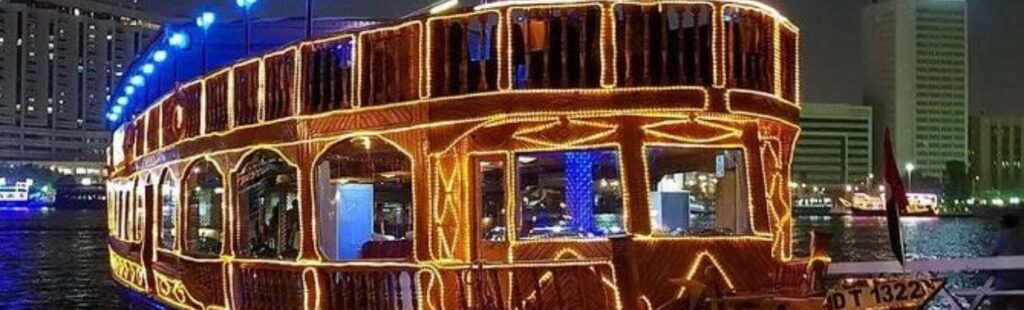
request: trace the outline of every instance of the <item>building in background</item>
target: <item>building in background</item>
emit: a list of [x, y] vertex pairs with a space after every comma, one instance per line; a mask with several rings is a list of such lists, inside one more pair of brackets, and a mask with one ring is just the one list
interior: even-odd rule
[[872, 171], [872, 108], [867, 106], [843, 104], [804, 103], [801, 115], [801, 131], [794, 158], [792, 175], [794, 182], [818, 185], [838, 185], [862, 182]]
[[[865, 103], [873, 107], [875, 117], [874, 140], [880, 145], [885, 128], [891, 128], [895, 155], [902, 168], [908, 161], [917, 167], [914, 175], [936, 180], [941, 180], [946, 163], [950, 161], [967, 162], [968, 102], [968, 50], [966, 0], [878, 0], [867, 6], [862, 12], [863, 44], [866, 69], [865, 84]], [[875, 163], [883, 148], [875, 147]]]
[[56, 171], [94, 171], [103, 167], [106, 158], [105, 151], [111, 140], [104, 118], [107, 101], [127, 68], [147, 46], [158, 31], [160, 19], [137, 11], [138, 1], [36, 0], [0, 0], [0, 162], [7, 166], [32, 165]]
[[1024, 192], [1024, 116], [976, 116], [971, 119], [971, 151], [971, 168], [975, 191], [998, 191], [1002, 193], [1017, 193]]

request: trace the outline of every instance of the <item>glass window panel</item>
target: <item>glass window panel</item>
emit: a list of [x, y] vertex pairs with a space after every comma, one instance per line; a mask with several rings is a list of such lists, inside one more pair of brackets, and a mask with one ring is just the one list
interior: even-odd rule
[[299, 207], [297, 188], [297, 171], [280, 156], [273, 152], [264, 150], [255, 152], [247, 157], [236, 176], [240, 213], [239, 217], [244, 225], [241, 233], [243, 256], [259, 258], [293, 259], [297, 257], [299, 246]]
[[653, 235], [664, 236], [709, 235], [742, 235], [750, 233], [749, 222], [749, 207], [744, 156], [741, 149], [719, 149], [654, 147], [647, 149], [648, 171], [650, 190], [650, 214]]
[[192, 254], [198, 254], [206, 256], [215, 256], [220, 254], [222, 242], [222, 202], [224, 190], [222, 178], [220, 174], [210, 162], [203, 161], [194, 165], [188, 172], [184, 188], [188, 191], [185, 197], [188, 212], [187, 227], [186, 251]]
[[167, 249], [173, 249], [177, 238], [176, 227], [178, 207], [178, 189], [177, 183], [166, 172], [164, 178], [161, 183], [160, 192], [161, 210], [160, 233], [160, 247]]
[[527, 239], [569, 237], [579, 238], [600, 237], [624, 233], [623, 222], [622, 190], [617, 152], [609, 150], [581, 150], [577, 151], [530, 153], [517, 155], [518, 201], [518, 235], [520, 239]]
[[405, 258], [412, 254], [412, 163], [408, 156], [396, 147], [383, 139], [372, 137], [361, 137], [340, 142], [329, 148], [316, 168], [316, 190], [319, 219], [320, 248], [330, 260], [375, 259]]
[[479, 161], [478, 174], [478, 178], [479, 182], [477, 191], [479, 195], [478, 201], [480, 213], [480, 236], [481, 240], [498, 242], [506, 240], [506, 227], [505, 220], [506, 216], [505, 179], [505, 165], [503, 161]]

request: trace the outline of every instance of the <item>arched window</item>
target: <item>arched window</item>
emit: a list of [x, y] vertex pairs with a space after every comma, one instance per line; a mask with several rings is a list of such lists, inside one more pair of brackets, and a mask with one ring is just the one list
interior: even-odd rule
[[133, 222], [130, 234], [133, 241], [141, 241], [143, 234], [145, 222], [146, 192], [146, 187], [148, 184], [148, 179], [144, 177], [137, 179], [134, 194], [135, 203], [132, 210]]
[[186, 172], [183, 184], [186, 190], [185, 203], [187, 212], [186, 231], [186, 252], [206, 256], [215, 256], [221, 254], [223, 210], [222, 204], [224, 189], [222, 177], [214, 165], [210, 161], [202, 160], [192, 165]]
[[412, 242], [412, 174], [410, 158], [394, 146], [381, 138], [371, 137], [360, 137], [339, 142], [328, 149], [318, 163], [315, 172], [320, 237], [319, 241], [322, 251], [331, 260], [396, 258], [405, 258], [411, 254]]
[[259, 150], [246, 157], [236, 174], [236, 187], [238, 200], [239, 220], [242, 224], [239, 240], [242, 240], [241, 248], [244, 256], [258, 258], [293, 259], [297, 257], [300, 246], [299, 207], [297, 188], [297, 170], [275, 152], [266, 150]]
[[178, 184], [171, 174], [169, 170], [165, 170], [160, 181], [160, 199], [159, 197], [160, 205], [159, 238], [159, 246], [165, 249], [174, 250], [177, 239], [176, 225], [178, 216]]

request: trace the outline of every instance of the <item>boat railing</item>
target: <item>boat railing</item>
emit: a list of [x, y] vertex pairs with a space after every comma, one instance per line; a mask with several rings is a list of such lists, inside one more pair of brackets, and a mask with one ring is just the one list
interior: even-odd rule
[[417, 277], [422, 268], [415, 266], [330, 266], [318, 268], [325, 288], [323, 294], [323, 307], [329, 309], [418, 309], [419, 299], [418, 292]]
[[240, 284], [237, 288], [239, 309], [302, 309], [305, 301], [304, 296], [305, 289], [303, 281], [304, 267], [297, 265], [273, 264], [241, 263], [239, 267], [240, 273], [238, 280]]
[[1024, 296], [1024, 290], [1019, 289], [1011, 290], [1001, 290], [993, 287], [998, 272], [1024, 270], [1024, 256], [996, 256], [991, 257], [908, 261], [904, 266], [895, 261], [845, 262], [833, 263], [829, 266], [828, 275], [834, 277], [860, 276], [894, 274], [902, 274], [914, 277], [930, 277], [946, 274], [957, 274], [975, 272], [988, 273], [982, 286], [970, 288], [944, 288], [939, 294], [945, 298], [946, 302], [956, 309], [978, 309], [987, 298], [999, 296]]
[[498, 309], [607, 309], [618, 308], [619, 297], [613, 268], [608, 260], [579, 260], [536, 263], [522, 262], [514, 264], [493, 264], [479, 263], [460, 270], [458, 280], [461, 309], [493, 310]]

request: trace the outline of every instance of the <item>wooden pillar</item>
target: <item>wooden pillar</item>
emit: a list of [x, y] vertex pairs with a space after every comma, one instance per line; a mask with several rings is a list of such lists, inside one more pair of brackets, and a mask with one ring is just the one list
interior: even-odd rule
[[306, 294], [303, 294], [304, 309], [323, 309], [322, 303], [326, 296], [320, 296], [322, 293], [321, 287], [325, 284], [326, 273], [313, 267], [308, 267], [303, 270], [302, 277], [303, 287]]
[[[314, 187], [316, 183], [314, 182], [315, 174], [313, 173], [315, 156], [316, 152], [311, 144], [307, 143], [297, 146], [297, 155], [296, 162], [298, 166], [297, 172], [298, 176], [298, 194], [300, 202], [299, 219], [301, 224], [300, 239], [300, 252], [298, 258], [300, 260], [315, 260], [320, 261], [322, 257], [319, 252], [319, 248], [316, 242], [316, 231], [314, 230], [316, 217]], [[305, 129], [299, 127], [300, 136], [305, 136]]]
[[611, 2], [601, 2], [601, 14], [599, 28], [599, 42], [602, 56], [601, 65], [602, 67], [601, 86], [608, 88], [616, 86], [617, 66], [621, 66], [624, 64], [616, 64], [617, 61], [615, 56], [614, 43], [616, 36], [612, 28], [615, 22], [615, 16]]
[[433, 215], [430, 207], [432, 193], [429, 187], [435, 182], [429, 172], [433, 164], [429, 156], [429, 143], [425, 136], [420, 139], [420, 147], [415, 149], [413, 155], [414, 169], [413, 173], [415, 182], [413, 187], [414, 195], [414, 206], [413, 210], [414, 222], [414, 261], [429, 261], [433, 259], [430, 251], [434, 236], [430, 233], [434, 223], [430, 220]]
[[636, 259], [634, 255], [634, 244], [633, 235], [611, 237], [610, 239], [612, 246], [612, 262], [615, 268], [615, 272], [619, 293], [623, 310], [634, 310], [643, 309], [639, 298], [641, 294], [639, 287], [640, 283]]
[[632, 117], [623, 117], [620, 129], [621, 141], [621, 161], [623, 165], [622, 170], [635, 172], [624, 175], [624, 190], [628, 199], [625, 204], [627, 218], [626, 227], [628, 232], [633, 234], [646, 235], [651, 233], [649, 209], [649, 200], [644, 162], [645, 154], [642, 143], [644, 136], [639, 119]]
[[498, 31], [493, 35], [496, 35], [498, 44], [497, 53], [498, 64], [497, 81], [499, 90], [506, 90], [511, 88], [511, 75], [514, 70], [512, 67], [512, 53], [509, 52], [512, 49], [510, 37], [512, 20], [511, 19], [508, 8], [503, 8], [499, 15]]

